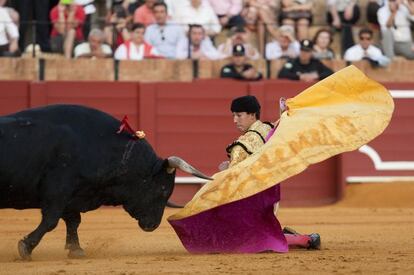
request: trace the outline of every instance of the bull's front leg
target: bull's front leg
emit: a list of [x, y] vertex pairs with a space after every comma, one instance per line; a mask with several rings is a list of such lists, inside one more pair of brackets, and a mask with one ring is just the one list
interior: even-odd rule
[[63, 218], [65, 222], [67, 230], [65, 249], [68, 249], [69, 251], [68, 257], [73, 258], [81, 258], [85, 256], [85, 252], [84, 251], [80, 246], [79, 241], [78, 234], [77, 230], [81, 221], [81, 217], [80, 213], [76, 212], [67, 212], [69, 213], [64, 213]]
[[23, 239], [18, 242], [18, 251], [20, 255], [23, 260], [31, 260], [31, 254], [33, 250], [39, 243], [43, 236], [48, 232], [54, 229], [57, 225], [61, 215], [61, 211], [54, 211], [50, 209], [42, 209], [42, 218], [41, 222], [37, 228]]

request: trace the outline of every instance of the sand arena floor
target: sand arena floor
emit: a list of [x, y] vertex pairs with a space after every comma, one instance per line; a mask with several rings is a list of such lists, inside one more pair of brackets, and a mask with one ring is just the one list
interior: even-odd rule
[[168, 209], [160, 228], [151, 233], [146, 233], [138, 229], [137, 223], [121, 208], [105, 208], [81, 215], [83, 220], [79, 230], [80, 240], [87, 255], [85, 259], [78, 260], [68, 259], [64, 249], [65, 227], [62, 221], [54, 231], [47, 234], [33, 253], [31, 262], [24, 262], [19, 259], [16, 242], [37, 226], [40, 217], [39, 210], [0, 210], [0, 274], [149, 274], [160, 273], [177, 274], [181, 273], [216, 274], [371, 274], [414, 274], [414, 183], [392, 183], [390, 184], [375, 184], [353, 185], [348, 187], [346, 198], [338, 204], [324, 207], [308, 208], [281, 208], [279, 216], [282, 225], [287, 225], [303, 232], [319, 232], [322, 237], [323, 249], [319, 251], [293, 250], [286, 254], [266, 253], [243, 255], [192, 255], [186, 252], [171, 228], [164, 219], [176, 210]]

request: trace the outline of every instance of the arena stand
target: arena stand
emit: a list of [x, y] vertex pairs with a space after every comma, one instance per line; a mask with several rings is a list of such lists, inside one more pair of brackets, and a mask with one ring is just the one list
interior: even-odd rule
[[[207, 173], [212, 174], [217, 171], [217, 165], [227, 157], [224, 148], [239, 134], [234, 128], [228, 107], [233, 97], [249, 94], [255, 95], [263, 103], [263, 120], [274, 121], [278, 115], [277, 101], [281, 96], [292, 97], [308, 87], [313, 83], [273, 80], [267, 80], [256, 82], [250, 82], [216, 79], [198, 79], [191, 81], [159, 81], [147, 82], [125, 81], [43, 81], [31, 80], [26, 71], [21, 70], [22, 76], [26, 76], [28, 80], [0, 80], [0, 114], [4, 115], [26, 108], [59, 103], [81, 104], [97, 108], [112, 114], [120, 120], [126, 114], [136, 129], [145, 130], [148, 140], [161, 157], [179, 155]], [[391, 124], [382, 135], [360, 150], [340, 155], [308, 168], [305, 172], [293, 177], [283, 184], [283, 204], [296, 206], [321, 205], [334, 202], [342, 198], [346, 182], [377, 181], [395, 180], [400, 181], [411, 179], [414, 168], [414, 150], [410, 143], [414, 136], [411, 123], [414, 116], [412, 109], [414, 91], [412, 82], [383, 82], [391, 91], [395, 101], [396, 108]], [[173, 198], [176, 202], [183, 203], [189, 200], [200, 187], [202, 182], [183, 174], [179, 173]], [[108, 74], [99, 63], [89, 62], [85, 66], [93, 64], [96, 76]]]
[[[223, 65], [229, 62], [229, 59], [219, 60], [204, 60], [200, 61], [184, 60], [150, 59], [139, 61], [117, 61], [110, 59], [98, 59], [94, 60], [76, 59], [49, 58], [45, 59], [41, 58], [0, 58], [0, 80], [38, 80], [55, 81], [60, 80], [83, 81], [133, 81], [150, 82], [157, 81], [190, 82], [196, 79], [205, 79], [218, 78], [220, 74], [220, 70]], [[367, 61], [359, 61], [353, 63], [369, 77], [380, 82], [411, 82], [414, 71], [414, 61], [403, 59], [405, 58], [397, 58], [386, 67], [376, 68], [372, 67]], [[268, 79], [274, 79], [283, 65], [285, 61], [281, 60], [275, 60], [269, 61], [261, 59], [250, 62]], [[323, 62], [333, 70], [337, 71], [348, 65], [344, 60], [328, 60]]]

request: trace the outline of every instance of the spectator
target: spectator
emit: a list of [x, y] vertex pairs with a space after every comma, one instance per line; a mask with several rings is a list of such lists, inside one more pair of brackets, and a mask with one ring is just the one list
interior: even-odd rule
[[300, 50], [300, 46], [299, 42], [295, 38], [295, 31], [293, 26], [289, 25], [284, 25], [279, 28], [279, 34], [277, 37], [277, 39], [271, 42], [267, 43], [266, 48], [266, 59], [292, 58], [298, 57]]
[[372, 24], [376, 27], [380, 26], [379, 25], [377, 14], [378, 11], [380, 7], [384, 5], [384, 2], [387, 0], [368, 0], [367, 6], [366, 9], [366, 16], [367, 22]]
[[13, 23], [17, 26], [21, 25], [20, 24], [20, 16], [16, 9], [12, 8], [14, 7], [4, 6], [7, 1], [8, 0], [0, 0], [0, 6], [3, 6], [7, 11]]
[[242, 15], [246, 23], [246, 28], [253, 32], [257, 32], [258, 36], [258, 45], [260, 53], [264, 53], [265, 41], [265, 30], [267, 30], [272, 36], [276, 37], [277, 31], [275, 27], [276, 17], [276, 12], [278, 8], [278, 1], [274, 0], [244, 0], [244, 7], [242, 11]]
[[104, 29], [105, 37], [105, 42], [110, 45], [112, 49], [116, 49], [118, 47], [126, 41], [130, 40], [130, 34], [128, 28], [130, 20], [130, 16], [128, 14], [126, 9], [121, 5], [116, 5], [112, 7], [112, 11], [107, 19], [106, 25]]
[[147, 58], [155, 58], [160, 56], [157, 50], [149, 44], [144, 41], [145, 29], [145, 25], [140, 23], [135, 23], [132, 28], [131, 41], [127, 41], [118, 47], [118, 48], [115, 52], [114, 58], [118, 60], [141, 60]]
[[231, 34], [230, 38], [227, 39], [226, 42], [218, 46], [218, 50], [221, 54], [224, 57], [228, 57], [232, 56], [232, 54], [233, 46], [237, 44], [242, 44], [244, 47], [246, 54], [247, 58], [252, 60], [259, 59], [260, 55], [258, 51], [253, 45], [248, 42], [249, 40], [249, 34], [245, 29], [243, 26], [236, 26], [231, 29]]
[[309, 40], [303, 40], [299, 43], [301, 45], [299, 57], [292, 59], [288, 60], [278, 74], [278, 78], [282, 79], [299, 80], [309, 82], [321, 80], [333, 73], [333, 71], [318, 60], [312, 57], [313, 43]]
[[360, 15], [360, 11], [359, 7], [356, 3], [357, 0], [327, 0], [328, 11], [327, 16], [327, 22], [334, 27], [337, 31], [341, 31], [341, 56], [350, 47], [354, 45], [353, 35], [352, 28], [355, 23], [359, 20]]
[[124, 0], [123, 2], [124, 8], [125, 6], [128, 11], [128, 13], [133, 15], [135, 13], [136, 9], [140, 7], [145, 4], [145, 0]]
[[82, 7], [73, 3], [73, 0], [60, 0], [57, 6], [52, 9], [50, 13], [50, 17], [53, 24], [53, 28], [51, 34], [51, 47], [53, 52], [64, 53], [66, 58], [70, 58], [74, 44], [80, 44], [84, 39], [82, 29], [83, 24], [85, 19], [85, 14]]
[[92, 23], [92, 15], [96, 12], [96, 8], [94, 4], [94, 0], [75, 0], [75, 4], [82, 6], [84, 10], [85, 14], [85, 21], [83, 25], [83, 33], [84, 37], [88, 37], [91, 29]]
[[414, 59], [414, 49], [412, 36], [410, 26], [412, 21], [414, 21], [414, 5], [410, 5], [410, 2], [403, 0], [388, 0], [388, 4], [378, 10], [378, 20], [381, 28], [382, 42], [382, 47], [386, 56], [391, 59], [396, 55], [401, 55], [408, 59]]
[[88, 41], [80, 44], [75, 47], [74, 52], [74, 58], [104, 58], [111, 57], [112, 53], [111, 49], [108, 45], [104, 44], [104, 33], [99, 29], [92, 29], [88, 36]]
[[141, 23], [147, 26], [151, 24], [155, 23], [155, 18], [153, 12], [153, 7], [157, 0], [145, 0], [145, 4], [136, 9], [134, 13], [133, 20], [134, 23]]
[[149, 26], [148, 27], [145, 34], [145, 41], [154, 46], [157, 50], [159, 54], [167, 58], [175, 58], [177, 43], [185, 36], [184, 29], [179, 25], [173, 24], [167, 21], [167, 7], [165, 3], [161, 2], [162, 3], [156, 3], [153, 8], [156, 23]]
[[297, 38], [300, 40], [308, 39], [309, 33], [308, 35], [309, 27], [313, 18], [312, 10], [313, 4], [313, 0], [282, 0], [281, 11], [279, 18], [280, 24], [285, 25], [291, 25], [297, 29]]
[[[185, 2], [178, 2], [183, 4], [181, 7], [177, 7], [176, 12], [173, 16], [173, 20], [177, 23], [184, 25], [193, 24], [198, 24], [203, 26], [208, 36], [213, 36], [217, 34], [221, 31], [221, 26], [217, 16], [208, 1], [196, 0], [188, 0]], [[179, 4], [177, 2], [176, 6]]]
[[313, 57], [320, 60], [329, 59], [334, 59], [335, 57], [335, 53], [330, 47], [333, 41], [333, 37], [332, 33], [329, 29], [323, 28], [318, 30], [314, 36], [313, 41], [314, 46], [313, 47]]
[[349, 62], [359, 61], [364, 59], [369, 61], [374, 67], [381, 66], [385, 67], [390, 63], [390, 59], [382, 54], [381, 50], [373, 45], [373, 31], [365, 28], [360, 30], [359, 35], [359, 43], [350, 48], [345, 52], [344, 59]]
[[12, 56], [17, 54], [19, 49], [18, 44], [19, 33], [16, 24], [12, 22], [12, 19], [7, 9], [3, 6], [6, 1], [4, 0], [0, 0], [0, 56]]
[[245, 21], [241, 15], [242, 7], [242, 0], [209, 0], [209, 2], [219, 19], [220, 25], [224, 28], [230, 28], [236, 26], [244, 25]]
[[[38, 44], [39, 44], [42, 50], [43, 51], [50, 52], [50, 42], [49, 38], [50, 34], [49, 22], [50, 0], [39, 0], [35, 1], [31, 0], [20, 0], [12, 2], [14, 7], [15, 7], [19, 14], [19, 18], [20, 22], [22, 22], [19, 26], [19, 49], [25, 49], [26, 45], [27, 32], [32, 26], [30, 20], [36, 20], [37, 22], [35, 32], [35, 39], [37, 40], [32, 42]], [[2, 0], [0, 1], [7, 2]]]
[[188, 35], [190, 39], [185, 37], [178, 42], [176, 56], [177, 59], [187, 59], [185, 58], [194, 59], [209, 59], [213, 60], [216, 59], [220, 59], [222, 56], [214, 46], [211, 40], [205, 33], [203, 26], [195, 24], [196, 25], [190, 25]]
[[262, 74], [255, 69], [252, 65], [246, 62], [245, 47], [241, 44], [235, 44], [233, 50], [232, 63], [225, 65], [221, 70], [221, 78], [231, 78], [241, 80], [258, 80], [262, 79]]

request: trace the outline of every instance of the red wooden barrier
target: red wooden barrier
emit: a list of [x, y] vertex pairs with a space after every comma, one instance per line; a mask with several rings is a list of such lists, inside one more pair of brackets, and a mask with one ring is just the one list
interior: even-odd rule
[[30, 93], [30, 81], [0, 81], [0, 115], [10, 114], [20, 110], [25, 109], [29, 107]]

